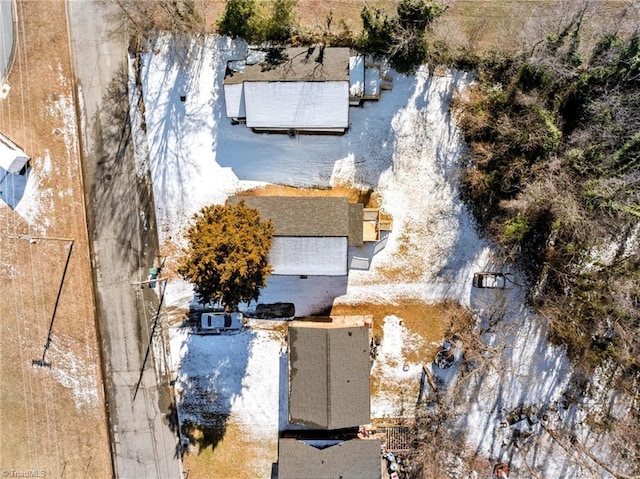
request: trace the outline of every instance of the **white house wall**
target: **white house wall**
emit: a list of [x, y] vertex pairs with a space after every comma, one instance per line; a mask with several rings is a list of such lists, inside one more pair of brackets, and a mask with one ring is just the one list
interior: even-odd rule
[[226, 113], [227, 118], [245, 118], [245, 107], [243, 83], [236, 84], [224, 84], [224, 94]]
[[349, 119], [348, 115], [349, 103], [349, 81], [309, 82], [245, 82], [244, 87], [246, 115], [246, 125], [251, 128], [277, 129], [323, 129], [348, 128]]
[[282, 275], [307, 275], [330, 276], [342, 276], [347, 275], [347, 254], [348, 248], [347, 237], [304, 237], [274, 236], [268, 260], [273, 267], [273, 274]]

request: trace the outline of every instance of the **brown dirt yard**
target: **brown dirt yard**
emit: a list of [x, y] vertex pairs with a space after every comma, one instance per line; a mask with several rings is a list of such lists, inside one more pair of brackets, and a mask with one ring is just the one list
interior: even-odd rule
[[[24, 149], [31, 158], [31, 168], [26, 177], [8, 175], [0, 185], [0, 290], [0, 429], [0, 474], [9, 477], [38, 477], [103, 478], [112, 476], [109, 442], [94, 312], [89, 252], [84, 212], [84, 205], [64, 1], [51, 0], [44, 2], [18, 1], [17, 45], [13, 67], [7, 80], [11, 87], [8, 97], [0, 101], [0, 130]], [[31, 360], [42, 358], [57, 295], [62, 285], [46, 361], [51, 362], [51, 369], [34, 367]], [[70, 245], [74, 240], [67, 271], [62, 280]]]
[[[557, 33], [586, 3], [590, 4], [584, 19], [584, 32], [587, 39], [605, 28], [628, 31], [636, 27], [640, 6], [632, 0], [542, 0], [439, 0], [447, 9], [444, 15], [435, 23], [431, 38], [435, 40], [443, 40], [454, 46], [470, 46], [481, 49], [502, 48], [520, 48], [537, 40], [547, 32]], [[327, 18], [331, 12], [332, 18], [330, 32], [336, 35], [346, 30], [356, 35], [361, 31], [362, 25], [360, 14], [364, 6], [375, 8], [391, 13], [395, 12], [398, 0], [297, 0], [295, 12], [299, 26], [303, 32], [319, 34], [327, 31]], [[225, 5], [225, 0], [196, 0], [196, 5], [203, 14], [212, 30]], [[256, 4], [265, 11], [270, 7], [270, 0], [256, 0]]]

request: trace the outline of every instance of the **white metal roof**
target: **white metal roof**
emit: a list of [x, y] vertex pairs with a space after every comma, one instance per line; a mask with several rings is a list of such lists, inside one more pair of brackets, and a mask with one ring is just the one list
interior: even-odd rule
[[364, 95], [365, 64], [364, 55], [358, 55], [356, 56], [351, 56], [349, 60], [349, 69], [350, 91], [350, 95], [353, 97], [360, 97]]
[[269, 257], [269, 261], [273, 268], [273, 274], [282, 275], [306, 275], [329, 276], [342, 276], [347, 275], [347, 263], [348, 241], [347, 237], [312, 237], [274, 236]]
[[380, 95], [380, 87], [381, 81], [380, 72], [379, 68], [373, 67], [366, 67], [364, 74], [364, 82], [365, 96], [370, 96], [372, 97]]
[[311, 82], [245, 82], [244, 87], [246, 115], [246, 123], [249, 128], [310, 129], [335, 129], [348, 128], [349, 119], [348, 115], [349, 103], [349, 81], [313, 81]]
[[13, 2], [5, 0], [0, 2], [0, 87], [8, 74], [8, 70], [11, 59], [11, 54], [14, 44], [15, 37], [13, 11]]
[[7, 138], [4, 135], [0, 134], [0, 168], [12, 173], [19, 173], [28, 161], [29, 157], [20, 149], [16, 146]]
[[226, 113], [227, 118], [245, 118], [244, 86], [241, 82], [237, 84], [224, 84], [224, 94]]

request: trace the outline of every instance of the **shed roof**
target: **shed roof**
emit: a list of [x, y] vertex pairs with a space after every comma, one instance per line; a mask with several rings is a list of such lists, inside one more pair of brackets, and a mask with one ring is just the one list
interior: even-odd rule
[[363, 236], [363, 205], [359, 203], [349, 203], [345, 197], [297, 197], [275, 196], [233, 196], [228, 199], [229, 203], [236, 204], [244, 200], [247, 206], [258, 210], [261, 217], [272, 220], [276, 236], [304, 236], [333, 237], [348, 236], [348, 245], [361, 245]]
[[4, 135], [0, 133], [0, 168], [12, 173], [18, 173], [26, 165], [30, 158], [14, 143]]
[[365, 327], [309, 327], [297, 325], [291, 325], [288, 330], [289, 338], [289, 421], [293, 424], [298, 424], [327, 429], [337, 429], [357, 426], [370, 423], [370, 376], [369, 329]]
[[349, 62], [350, 52], [348, 48], [314, 46], [316, 47], [295, 47], [269, 50], [266, 54], [264, 61], [254, 64], [246, 64], [243, 71], [239, 72], [228, 69], [224, 83], [229, 84], [246, 82], [299, 81], [349, 81]]
[[349, 62], [350, 95], [354, 97], [362, 97], [364, 93], [365, 60], [364, 55], [357, 55], [355, 56], [350, 56]]
[[354, 439], [329, 447], [321, 449], [308, 445], [296, 439], [279, 439], [278, 478], [284, 479], [379, 479], [381, 475], [381, 461], [380, 457], [381, 445], [379, 440], [362, 440]]

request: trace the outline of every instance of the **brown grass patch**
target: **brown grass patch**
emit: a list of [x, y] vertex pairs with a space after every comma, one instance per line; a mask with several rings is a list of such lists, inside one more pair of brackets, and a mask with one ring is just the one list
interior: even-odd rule
[[[429, 36], [433, 40], [444, 40], [453, 45], [471, 45], [484, 50], [507, 46], [515, 48], [539, 39], [542, 33], [558, 30], [560, 22], [570, 18], [582, 2], [569, 3], [552, 0], [542, 0], [534, 2], [523, 2], [519, 0], [451, 0], [446, 2], [447, 10], [435, 23], [435, 31]], [[304, 36], [321, 36], [323, 32], [328, 32], [327, 19], [331, 12], [332, 18], [330, 32], [335, 35], [347, 31], [356, 36], [362, 31], [361, 11], [364, 6], [381, 8], [386, 13], [395, 15], [397, 2], [389, 0], [298, 0], [294, 10], [298, 24]], [[596, 0], [592, 5], [593, 17], [586, 20], [586, 32], [590, 36], [594, 30], [601, 29], [603, 24], [615, 25], [626, 6], [630, 4], [630, 0]], [[203, 14], [209, 29], [213, 31], [225, 5], [225, 0], [197, 0], [196, 5]], [[259, 10], [269, 12], [270, 0], [258, 1]], [[623, 27], [634, 22], [632, 17], [627, 13], [626, 23], [622, 21]]]
[[[433, 41], [445, 41], [452, 46], [472, 46], [482, 50], [497, 48], [519, 48], [537, 41], [546, 33], [557, 32], [563, 25], [581, 6], [583, 2], [559, 2], [555, 0], [544, 0], [524, 2], [520, 0], [447, 0], [447, 11], [434, 23], [434, 30], [428, 37]], [[364, 6], [380, 8], [389, 15], [395, 15], [397, 2], [390, 0], [298, 0], [294, 12], [303, 38], [322, 37], [324, 32], [338, 35], [348, 32], [355, 37], [362, 32], [361, 12]], [[595, 0], [584, 23], [585, 38], [590, 39], [599, 31], [606, 27], [623, 31], [633, 31], [637, 22], [629, 12], [622, 17], [631, 0]], [[225, 0], [196, 0], [196, 6], [203, 15], [209, 31], [214, 31], [225, 5]], [[260, 10], [268, 13], [272, 0], [261, 0], [256, 2]], [[327, 28], [327, 18], [331, 12], [332, 17], [331, 26]]]
[[[432, 304], [416, 299], [409, 298], [397, 303], [389, 304], [373, 304], [365, 303], [342, 305], [335, 305], [332, 311], [332, 315], [342, 315], [367, 314], [373, 316], [373, 338], [377, 335], [384, 341], [383, 332], [384, 318], [393, 315], [401, 319], [404, 326], [410, 335], [417, 336], [419, 347], [416, 347], [416, 343], [404, 345], [402, 349], [402, 357], [405, 364], [423, 364], [431, 361], [439, 349], [442, 341], [451, 330], [462, 326], [460, 319], [468, 316], [467, 311], [455, 302], [445, 302]], [[402, 379], [382, 377], [379, 370], [374, 370], [370, 380], [371, 396], [383, 395], [387, 397], [393, 397], [401, 411], [409, 411], [415, 404], [419, 388], [419, 377], [414, 377]], [[399, 364], [385, 363], [386, 368], [402, 368], [404, 364]], [[458, 327], [451, 327], [455, 323]]]
[[238, 193], [238, 196], [276, 196], [299, 197], [346, 197], [350, 203], [363, 203], [366, 207], [370, 207], [373, 189], [362, 190], [346, 185], [337, 186], [330, 188], [302, 188], [280, 185], [265, 185]]
[[[402, 319], [407, 329], [412, 333], [419, 335], [427, 344], [442, 341], [453, 319], [464, 309], [455, 303], [450, 302], [431, 304], [418, 299], [408, 298], [397, 304], [383, 304], [363, 303], [334, 305], [330, 314], [334, 316], [343, 315], [371, 315], [373, 319], [373, 326], [372, 333], [373, 337], [378, 335], [383, 338], [383, 326], [385, 317], [394, 315]], [[426, 352], [410, 353], [405, 359], [414, 362], [421, 361]], [[439, 347], [433, 346], [428, 352], [432, 349], [434, 355]]]
[[[331, 33], [335, 34], [342, 33], [345, 29], [356, 34], [361, 31], [362, 25], [360, 14], [364, 5], [379, 6], [386, 11], [391, 12], [395, 11], [395, 2], [383, 0], [298, 0], [294, 10], [296, 18], [301, 29], [305, 32], [311, 32], [317, 34], [327, 30], [327, 18], [330, 12], [332, 14]], [[196, 5], [204, 15], [206, 22], [214, 29], [219, 18], [224, 8], [225, 0], [199, 0]], [[256, 2], [261, 11], [268, 13], [272, 0], [263, 0]]]
[[389, 261], [384, 265], [378, 266], [378, 271], [384, 280], [391, 282], [416, 283], [422, 280], [424, 273], [422, 261], [410, 261], [411, 258], [420, 258], [421, 252], [417, 244], [413, 243], [408, 232], [404, 232], [398, 237], [396, 251], [393, 252]]
[[[254, 479], [260, 477], [271, 477], [271, 464], [277, 461], [277, 437], [257, 439], [235, 423], [230, 421], [225, 424], [225, 432], [214, 447], [205, 447], [196, 452], [185, 454], [184, 459], [184, 468], [190, 479], [218, 477], [224, 477], [238, 479]], [[209, 435], [220, 436], [219, 432], [209, 430], [196, 426], [192, 426], [189, 435], [196, 445]]]
[[160, 249], [162, 268], [161, 276], [170, 279], [180, 278], [178, 272], [179, 262], [182, 255], [182, 250], [172, 238], [168, 238], [163, 243]]
[[382, 395], [389, 397], [393, 397], [395, 404], [400, 406], [400, 417], [412, 416], [413, 412], [419, 392], [420, 381], [419, 377], [408, 379], [395, 379], [391, 381], [385, 379], [376, 374], [372, 374], [370, 381], [370, 389], [372, 397]]
[[[431, 38], [445, 41], [452, 46], [469, 46], [482, 50], [488, 50], [494, 48], [511, 49], [526, 48], [549, 33], [558, 33], [586, 2], [561, 2], [550, 0], [544, 0], [524, 2], [520, 0], [455, 0], [447, 3], [448, 8], [444, 15], [436, 22]], [[589, 43], [598, 31], [602, 31], [606, 28], [622, 32], [634, 29], [637, 22], [629, 11], [624, 12], [633, 1], [627, 0], [596, 0], [591, 3], [583, 22], [583, 38]]]
[[[33, 198], [27, 188], [21, 206], [31, 201], [41, 214], [32, 222], [26, 221], [24, 215], [2, 203], [0, 207], [0, 220], [5, 233], [0, 240], [0, 265], [11, 265], [0, 269], [0, 315], [9, 319], [0, 326], [0, 421], [3, 439], [0, 443], [1, 469], [8, 471], [41, 471], [47, 477], [110, 477], [112, 472], [95, 322], [89, 249], [84, 211], [80, 164], [77, 148], [73, 143], [73, 91], [64, 1], [51, 0], [46, 2], [18, 1], [16, 26], [18, 34], [14, 63], [6, 81], [12, 86], [7, 98], [0, 100], [0, 130], [22, 147], [32, 159], [29, 182], [33, 185], [36, 178], [39, 197]], [[51, 362], [51, 369], [32, 368], [32, 360], [41, 358], [68, 251], [68, 241], [51, 238], [73, 238], [74, 244], [60, 296], [52, 331], [51, 346], [44, 359]], [[23, 239], [10, 238], [10, 234], [28, 234], [50, 238], [31, 243]], [[61, 130], [71, 139], [68, 151]], [[0, 188], [5, 188], [13, 179], [8, 177]]]
[[269, 336], [274, 339], [279, 341], [283, 345], [285, 345], [287, 340], [288, 327], [289, 323], [284, 321], [276, 321], [270, 331]]

